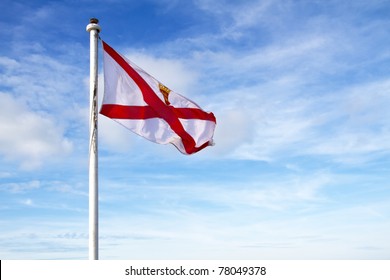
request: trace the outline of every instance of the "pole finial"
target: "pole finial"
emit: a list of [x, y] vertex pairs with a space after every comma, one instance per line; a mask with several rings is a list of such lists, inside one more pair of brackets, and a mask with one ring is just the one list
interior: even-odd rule
[[86, 30], [88, 32], [90, 32], [92, 30], [97, 30], [98, 34], [101, 30], [101, 28], [98, 23], [100, 21], [96, 18], [91, 18], [90, 20], [90, 24], [87, 25]]

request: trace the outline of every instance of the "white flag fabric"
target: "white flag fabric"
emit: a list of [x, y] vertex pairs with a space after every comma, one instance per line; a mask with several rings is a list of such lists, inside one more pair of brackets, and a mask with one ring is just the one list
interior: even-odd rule
[[208, 146], [213, 144], [213, 136], [216, 123], [216, 119], [213, 113], [204, 111], [196, 104], [190, 100], [171, 90], [140, 68], [120, 54], [103, 41], [104, 65], [104, 96], [100, 113], [116, 121], [135, 133], [155, 143], [164, 144], [172, 143], [182, 154], [193, 154]]

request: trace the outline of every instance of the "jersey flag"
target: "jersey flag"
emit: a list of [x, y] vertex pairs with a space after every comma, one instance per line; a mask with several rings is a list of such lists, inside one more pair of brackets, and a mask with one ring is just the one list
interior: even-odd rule
[[204, 111], [195, 103], [168, 88], [122, 55], [117, 52], [103, 41], [104, 85], [104, 95], [100, 113], [114, 120], [135, 133], [155, 143], [164, 144], [172, 143], [183, 154], [193, 154], [212, 144], [214, 131], [216, 124], [216, 119], [213, 113]]

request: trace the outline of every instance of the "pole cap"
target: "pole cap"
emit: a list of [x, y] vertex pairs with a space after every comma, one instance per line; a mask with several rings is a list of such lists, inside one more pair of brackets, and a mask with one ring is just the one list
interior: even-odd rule
[[101, 31], [101, 27], [98, 25], [99, 21], [97, 18], [91, 18], [90, 20], [90, 24], [87, 25], [86, 30], [88, 32], [92, 31], [93, 30], [97, 30], [97, 32], [100, 32]]

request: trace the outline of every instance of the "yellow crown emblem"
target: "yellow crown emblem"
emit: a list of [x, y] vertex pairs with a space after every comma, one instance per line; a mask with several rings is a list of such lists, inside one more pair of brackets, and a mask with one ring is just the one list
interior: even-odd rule
[[168, 99], [169, 93], [172, 91], [169, 88], [160, 83], [159, 84], [159, 88], [161, 93], [163, 94], [164, 100], [166, 104], [166, 105], [170, 105], [170, 103]]
[[168, 99], [169, 94], [171, 91], [170, 89], [163, 85], [164, 84], [159, 83], [158, 86], [160, 89], [160, 91], [164, 97], [165, 104], [169, 105], [171, 104]]

